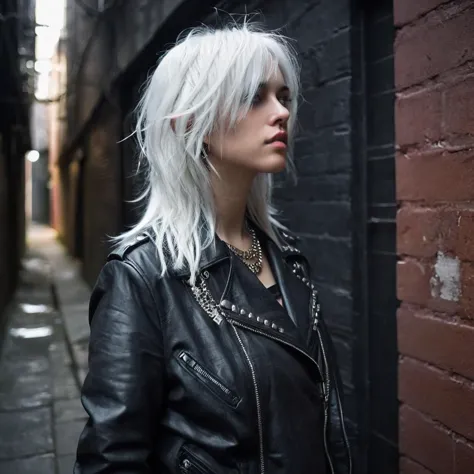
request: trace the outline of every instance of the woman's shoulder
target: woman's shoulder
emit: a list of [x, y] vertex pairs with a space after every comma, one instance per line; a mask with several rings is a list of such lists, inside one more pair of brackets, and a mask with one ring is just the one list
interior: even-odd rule
[[107, 262], [111, 262], [115, 261], [122, 262], [131, 266], [146, 280], [154, 276], [161, 274], [161, 265], [156, 246], [154, 242], [149, 234], [144, 233], [138, 236], [133, 240], [122, 244], [113, 250], [107, 257]]
[[107, 257], [107, 261], [116, 260], [123, 261], [131, 259], [142, 253], [147, 251], [149, 246], [153, 244], [150, 237], [147, 233], [143, 233], [133, 239], [133, 240], [122, 243], [113, 249]]

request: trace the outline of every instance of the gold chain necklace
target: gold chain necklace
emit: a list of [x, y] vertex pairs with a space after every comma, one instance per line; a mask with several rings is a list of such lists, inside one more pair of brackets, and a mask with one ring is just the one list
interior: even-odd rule
[[255, 231], [246, 224], [246, 228], [251, 235], [252, 241], [250, 249], [246, 251], [241, 250], [228, 243], [225, 243], [233, 253], [255, 274], [259, 274], [263, 266], [263, 254], [262, 250], [261, 245], [256, 235]]

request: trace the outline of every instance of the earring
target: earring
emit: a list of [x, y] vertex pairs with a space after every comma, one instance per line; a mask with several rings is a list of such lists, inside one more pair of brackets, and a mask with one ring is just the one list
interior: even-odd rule
[[204, 143], [202, 148], [201, 155], [201, 159], [204, 165], [209, 172], [211, 170], [209, 162], [207, 158], [209, 150], [208, 145]]

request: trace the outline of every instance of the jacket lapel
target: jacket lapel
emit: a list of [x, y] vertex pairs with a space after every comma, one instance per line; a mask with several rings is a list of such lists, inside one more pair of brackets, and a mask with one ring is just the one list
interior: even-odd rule
[[286, 250], [281, 251], [274, 242], [268, 239], [267, 244], [267, 255], [275, 277], [280, 286], [283, 301], [288, 314], [295, 323], [298, 328], [299, 332], [307, 342], [310, 332], [311, 304], [311, 290], [299, 279], [295, 276], [293, 265], [298, 263], [299, 260], [304, 258], [301, 254]]
[[[307, 344], [310, 331], [310, 308], [311, 294], [309, 288], [299, 280], [293, 272], [292, 265], [304, 257], [293, 246], [285, 245], [282, 250], [261, 231], [256, 227], [257, 234], [268, 258], [275, 278], [281, 289], [284, 308], [280, 305], [254, 274], [236, 257], [232, 254], [225, 243], [216, 235], [214, 244], [203, 251], [199, 265], [199, 274], [207, 280], [207, 284], [215, 300], [227, 316], [241, 325], [270, 338], [278, 339], [306, 353], [308, 348]], [[189, 270], [176, 271], [178, 277], [187, 280], [189, 276]]]

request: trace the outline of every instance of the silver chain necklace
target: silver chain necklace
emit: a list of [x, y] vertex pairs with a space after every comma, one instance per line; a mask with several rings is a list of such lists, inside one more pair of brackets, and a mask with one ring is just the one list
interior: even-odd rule
[[259, 274], [263, 266], [263, 254], [260, 242], [259, 241], [254, 230], [246, 222], [246, 227], [248, 231], [251, 235], [252, 241], [250, 249], [246, 251], [241, 250], [226, 242], [227, 247], [255, 274]]

